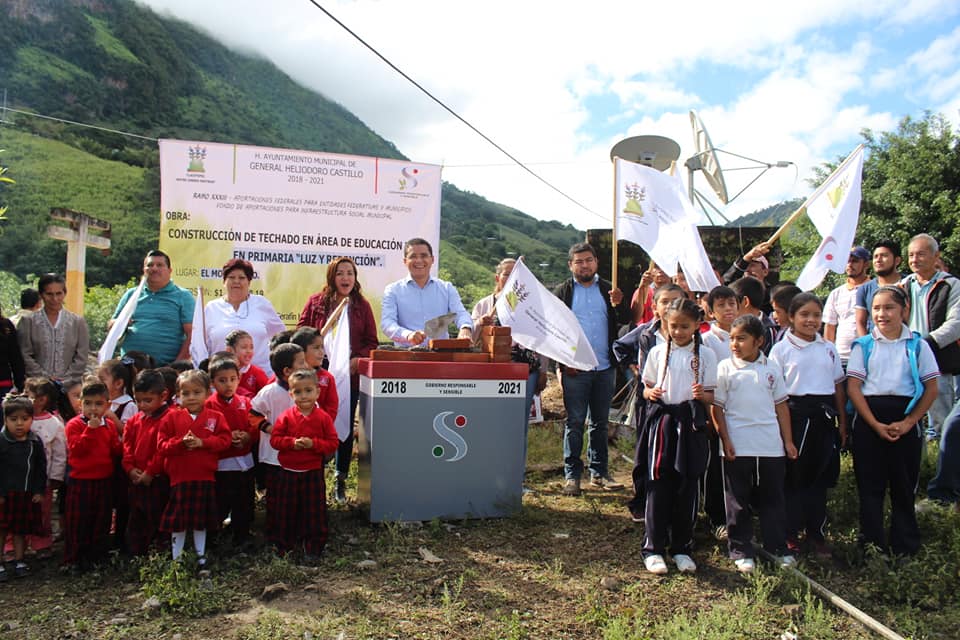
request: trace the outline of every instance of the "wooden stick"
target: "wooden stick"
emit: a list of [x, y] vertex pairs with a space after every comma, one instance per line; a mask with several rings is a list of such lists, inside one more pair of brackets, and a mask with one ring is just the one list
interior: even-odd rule
[[320, 333], [321, 338], [326, 336], [329, 332], [336, 324], [349, 299], [349, 295], [342, 300], [333, 312], [328, 318], [323, 327], [321, 328]]
[[[888, 640], [906, 640], [901, 636], [861, 610], [793, 567], [783, 567], [784, 570], [806, 582], [811, 589], [830, 604], [844, 612], [869, 630]], [[778, 559], [762, 548], [758, 548], [759, 553], [765, 558], [776, 565], [780, 564]]]
[[617, 164], [618, 157], [613, 157], [614, 166], [613, 195], [613, 207], [612, 238], [612, 289], [618, 289], [618, 250], [617, 227], [617, 220], [619, 213], [616, 208], [617, 204], [618, 173]]
[[863, 144], [859, 144], [845, 159], [821, 184], [804, 202], [776, 231], [765, 244], [770, 246], [779, 239], [790, 225], [794, 223], [800, 216], [805, 214], [807, 206], [822, 193], [824, 189], [831, 179], [848, 165], [854, 155], [863, 148]]
[[[207, 339], [205, 313], [205, 300], [204, 300], [202, 284], [198, 284], [198, 299], [197, 304], [201, 304], [201, 328], [203, 339], [204, 348], [205, 348], [209, 356], [209, 343]], [[190, 331], [196, 330], [194, 328]]]

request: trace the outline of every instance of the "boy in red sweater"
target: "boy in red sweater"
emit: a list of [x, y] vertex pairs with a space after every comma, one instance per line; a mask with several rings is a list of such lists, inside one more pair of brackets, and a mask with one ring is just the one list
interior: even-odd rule
[[210, 380], [206, 372], [192, 369], [178, 376], [178, 391], [182, 410], [175, 410], [172, 419], [161, 425], [158, 447], [170, 480], [170, 496], [160, 523], [160, 530], [171, 533], [173, 560], [178, 560], [184, 551], [187, 530], [192, 530], [194, 547], [201, 567], [206, 565], [206, 529], [218, 527], [215, 487], [215, 478], [220, 452], [230, 447], [231, 433], [221, 413], [205, 408], [204, 404], [209, 394]]
[[165, 379], [162, 373], [156, 370], [144, 370], [137, 375], [133, 388], [135, 400], [140, 411], [128, 420], [124, 430], [122, 467], [130, 482], [128, 490], [129, 515], [127, 522], [126, 538], [129, 552], [136, 556], [146, 555], [152, 543], [161, 541], [159, 537], [159, 524], [169, 496], [169, 481], [164, 472], [162, 459], [158, 451], [158, 443], [161, 426], [172, 418], [172, 410], [168, 402], [168, 393]]
[[102, 382], [86, 382], [81, 389], [81, 414], [68, 421], [65, 427], [67, 443], [67, 463], [70, 470], [70, 484], [66, 502], [64, 539], [65, 543], [64, 566], [71, 569], [85, 568], [106, 554], [111, 523], [115, 465], [122, 453], [118, 427], [104, 415], [109, 407], [108, 389]]
[[317, 376], [314, 371], [300, 370], [292, 373], [288, 379], [291, 395], [295, 405], [282, 413], [274, 425], [270, 440], [271, 445], [278, 450], [278, 458], [282, 468], [278, 485], [278, 499], [274, 529], [280, 554], [302, 547], [306, 563], [316, 562], [325, 545], [327, 536], [326, 493], [323, 468], [325, 461], [331, 457], [339, 445], [339, 440], [330, 416], [317, 406], [318, 391]]
[[253, 338], [249, 333], [241, 329], [236, 329], [227, 334], [225, 340], [226, 350], [235, 356], [238, 366], [239, 385], [236, 392], [250, 398], [255, 397], [259, 390], [268, 384], [268, 376], [262, 369], [251, 363], [255, 353]]
[[322, 336], [314, 327], [301, 327], [291, 337], [290, 342], [298, 345], [303, 349], [307, 367], [314, 370], [317, 376], [317, 388], [318, 394], [317, 405], [329, 415], [332, 421], [336, 420], [339, 407], [339, 398], [334, 377], [321, 366], [325, 356]]
[[216, 491], [218, 518], [221, 523], [230, 514], [229, 531], [235, 545], [248, 544], [254, 515], [255, 489], [254, 463], [252, 449], [259, 442], [259, 429], [250, 421], [251, 399], [239, 393], [239, 368], [237, 362], [230, 358], [222, 358], [209, 363], [209, 372], [215, 392], [205, 401], [206, 408], [222, 413], [231, 432], [231, 444], [229, 448], [221, 452], [216, 475]]

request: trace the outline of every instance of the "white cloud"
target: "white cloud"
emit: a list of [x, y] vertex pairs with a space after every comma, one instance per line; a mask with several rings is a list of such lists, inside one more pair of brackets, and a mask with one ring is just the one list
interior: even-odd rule
[[[609, 149], [619, 138], [642, 133], [669, 136], [682, 145], [681, 161], [692, 152], [687, 108], [698, 107], [718, 146], [766, 160], [792, 159], [800, 169], [798, 180], [790, 170], [772, 170], [729, 209], [731, 217], [810, 190], [803, 181], [811, 167], [856, 144], [860, 127], [889, 128], [898, 118], [870, 104], [849, 104], [850, 92], [891, 86], [894, 72], [871, 69], [872, 46], [868, 34], [838, 45], [822, 34], [844, 29], [866, 33], [892, 21], [901, 29], [956, 13], [955, 2], [928, 0], [814, 0], [780, 3], [764, 1], [659, 3], [609, 2], [584, 9], [546, 1], [469, 3], [444, 0], [384, 2], [340, 0], [323, 5], [416, 80], [542, 176], [600, 216], [587, 213], [515, 166], [448, 166], [443, 177], [459, 186], [544, 219], [559, 219], [582, 228], [605, 225], [611, 206]], [[201, 26], [228, 45], [264, 55], [297, 81], [339, 102], [414, 160], [447, 165], [504, 165], [506, 158], [424, 96], [318, 10], [304, 0], [206, 0], [141, 0], [145, 4]], [[730, 70], [732, 82], [743, 69], [756, 78], [737, 99], [723, 103], [689, 83], [692, 71], [703, 61]], [[939, 45], [935, 41], [913, 64], [918, 70], [936, 65], [935, 45], [956, 54], [957, 29]], [[621, 114], [592, 114], [586, 105], [597, 96], [614, 96], [623, 101]], [[748, 172], [729, 172], [731, 193], [750, 180]], [[612, 135], [600, 136], [592, 123], [624, 128]]]
[[902, 84], [905, 80], [900, 70], [895, 68], [885, 68], [873, 73], [868, 80], [868, 87], [874, 92], [880, 92], [889, 91]]
[[618, 96], [623, 106], [629, 108], [643, 108], [652, 109], [669, 107], [680, 108], [697, 106], [701, 101], [698, 97], [675, 86], [672, 82], [664, 81], [617, 80], [610, 84], [610, 90]]
[[936, 73], [956, 68], [960, 59], [960, 26], [948, 35], [936, 38], [928, 47], [911, 55], [907, 61], [908, 66], [912, 67], [915, 71], [925, 75]]

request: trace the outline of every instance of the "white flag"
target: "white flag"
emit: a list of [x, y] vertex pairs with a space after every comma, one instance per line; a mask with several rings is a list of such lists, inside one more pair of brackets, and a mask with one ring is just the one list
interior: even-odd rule
[[820, 284], [828, 271], [844, 273], [849, 254], [854, 242], [859, 216], [863, 160], [863, 146], [859, 145], [827, 179], [805, 203], [807, 214], [822, 237], [820, 244], [798, 278], [796, 285], [804, 291], [810, 291]]
[[98, 353], [98, 362], [101, 363], [112, 358], [122, 335], [124, 334], [129, 324], [131, 318], [136, 309], [146, 279], [142, 277], [140, 283], [128, 299], [109, 331]]
[[616, 188], [615, 205], [617, 240], [626, 240], [640, 245], [665, 273], [672, 276], [676, 274], [676, 266], [681, 254], [673, 235], [680, 229], [677, 225], [695, 224], [699, 216], [688, 200], [680, 180], [646, 166], [616, 158], [615, 163]]
[[192, 329], [189, 349], [189, 353], [194, 365], [198, 365], [203, 360], [209, 358], [209, 348], [206, 341], [205, 320], [205, 304], [202, 287], [198, 286], [197, 291], [197, 296], [192, 321]]
[[679, 263], [688, 286], [693, 292], [708, 292], [721, 284], [711, 264], [700, 237], [698, 227], [694, 224], [687, 224], [685, 230], [679, 230], [673, 238], [680, 249]]
[[570, 367], [581, 370], [592, 370], [598, 366], [597, 358], [573, 312], [558, 298], [545, 288], [527, 268], [521, 258], [517, 261], [495, 305], [501, 325], [510, 326], [513, 340], [522, 346], [544, 355]]
[[349, 303], [343, 306], [336, 323], [324, 336], [324, 349], [328, 359], [328, 371], [334, 378], [338, 395], [339, 405], [334, 425], [340, 441], [345, 441], [352, 433], [352, 422], [353, 417], [350, 413], [350, 352]]
[[676, 174], [672, 178], [676, 183], [675, 188], [684, 195], [682, 205], [687, 210], [682, 221], [672, 224], [662, 232], [663, 240], [676, 247], [683, 274], [691, 291], [700, 292], [708, 292], [721, 284], [715, 272], [703, 245], [696, 222], [699, 217], [699, 213], [687, 196], [686, 188], [680, 175]]

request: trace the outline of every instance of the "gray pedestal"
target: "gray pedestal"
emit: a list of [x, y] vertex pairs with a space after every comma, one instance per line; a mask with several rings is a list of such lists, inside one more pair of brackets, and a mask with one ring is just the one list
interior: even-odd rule
[[524, 364], [409, 362], [360, 361], [359, 500], [369, 508], [370, 521], [415, 521], [506, 516], [520, 508], [524, 467], [525, 396], [528, 367]]

